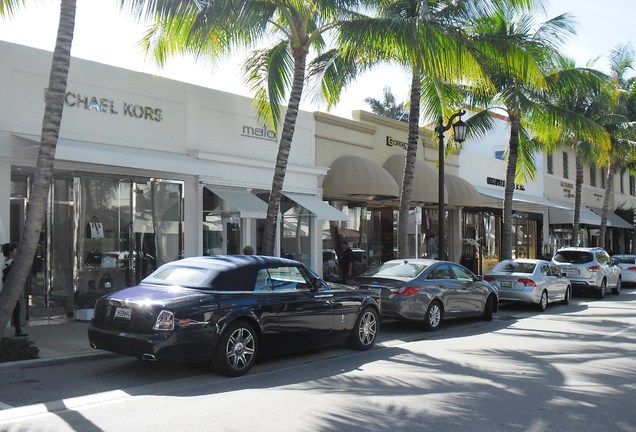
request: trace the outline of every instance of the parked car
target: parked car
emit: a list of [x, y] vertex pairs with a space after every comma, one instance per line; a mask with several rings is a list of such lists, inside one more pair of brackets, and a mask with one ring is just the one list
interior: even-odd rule
[[386, 262], [352, 279], [349, 283], [363, 289], [374, 289], [380, 291], [382, 296], [382, 316], [387, 317], [422, 322], [427, 330], [436, 330], [444, 319], [473, 316], [480, 316], [485, 320], [491, 320], [493, 313], [498, 310], [498, 291], [490, 283], [483, 281], [481, 276], [477, 276], [461, 265], [451, 262], [426, 259], [399, 259]]
[[257, 357], [296, 351], [345, 342], [357, 349], [366, 350], [374, 345], [380, 326], [380, 297], [377, 292], [324, 282], [311, 270], [297, 261], [274, 257], [240, 255], [236, 256], [209, 256], [183, 259], [163, 265], [135, 286], [118, 291], [98, 299], [88, 334], [91, 347], [150, 360], [185, 362], [210, 362], [219, 373], [230, 376], [241, 376], [250, 369]]
[[530, 303], [536, 305], [539, 311], [545, 311], [549, 303], [559, 301], [563, 304], [568, 304], [571, 296], [571, 283], [562, 273], [559, 267], [549, 261], [534, 259], [512, 259], [499, 262], [483, 279], [498, 287], [500, 301], [519, 302]]
[[613, 255], [611, 259], [615, 260], [617, 266], [621, 269], [621, 273], [622, 283], [625, 284], [636, 285], [636, 255], [626, 254], [622, 255]]
[[558, 250], [551, 260], [555, 264], [566, 274], [572, 285], [573, 289], [587, 289], [596, 291], [598, 298], [604, 298], [609, 287], [614, 294], [620, 294], [622, 281], [620, 268], [614, 263], [609, 255], [604, 249], [597, 247], [588, 248], [584, 247], [566, 247]]

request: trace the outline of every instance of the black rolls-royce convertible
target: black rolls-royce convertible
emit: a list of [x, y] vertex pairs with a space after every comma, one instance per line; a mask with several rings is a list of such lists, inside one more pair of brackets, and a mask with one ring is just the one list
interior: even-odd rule
[[138, 285], [109, 294], [97, 300], [93, 319], [88, 331], [89, 344], [94, 348], [137, 357], [146, 360], [182, 362], [210, 362], [220, 374], [237, 377], [247, 372], [259, 356], [276, 355], [346, 342], [355, 349], [366, 350], [372, 347], [379, 331], [381, 307], [379, 294], [372, 290], [359, 290], [321, 280], [313, 271], [297, 261], [276, 257], [235, 255], [186, 258], [161, 266]]

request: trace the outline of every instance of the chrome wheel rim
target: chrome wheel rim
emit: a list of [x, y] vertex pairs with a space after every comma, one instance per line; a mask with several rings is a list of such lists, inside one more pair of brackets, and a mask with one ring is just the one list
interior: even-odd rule
[[229, 365], [236, 370], [243, 370], [251, 364], [255, 351], [255, 339], [249, 330], [245, 328], [238, 328], [229, 336], [226, 348], [226, 357]]
[[375, 314], [369, 311], [361, 316], [360, 324], [358, 330], [359, 339], [363, 345], [370, 345], [375, 339], [377, 332], [377, 320]]
[[436, 304], [435, 304], [431, 306], [428, 316], [428, 320], [431, 327], [435, 328], [436, 327], [440, 324], [441, 318], [441, 311], [438, 305]]
[[547, 308], [548, 298], [547, 294], [545, 291], [542, 293], [541, 302], [541, 307], [542, 309], [546, 309]]

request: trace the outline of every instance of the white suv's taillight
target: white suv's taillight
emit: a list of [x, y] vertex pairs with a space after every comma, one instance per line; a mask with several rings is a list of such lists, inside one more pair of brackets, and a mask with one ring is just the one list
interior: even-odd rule
[[171, 311], [162, 310], [159, 314], [157, 318], [156, 322], [153, 328], [155, 330], [174, 330], [174, 315]]

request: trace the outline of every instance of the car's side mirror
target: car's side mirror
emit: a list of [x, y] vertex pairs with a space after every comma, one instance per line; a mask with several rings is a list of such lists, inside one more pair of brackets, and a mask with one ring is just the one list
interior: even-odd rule
[[483, 281], [483, 277], [480, 275], [475, 275], [473, 279], [475, 281]]
[[566, 272], [562, 272], [561, 275], [561, 277], [567, 277], [567, 273]]

